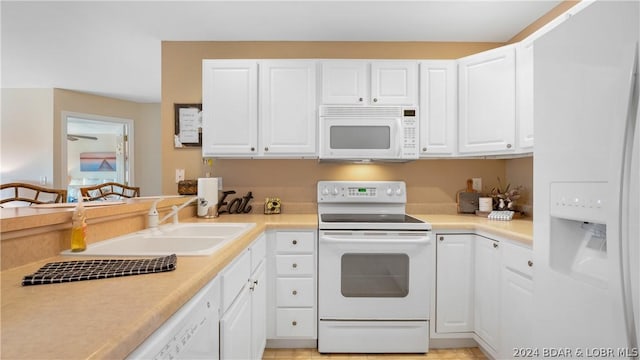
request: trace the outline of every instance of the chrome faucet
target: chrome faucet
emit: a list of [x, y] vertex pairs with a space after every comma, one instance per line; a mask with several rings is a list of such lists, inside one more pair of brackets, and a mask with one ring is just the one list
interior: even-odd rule
[[165, 198], [160, 198], [154, 201], [149, 211], [148, 216], [148, 228], [156, 228], [160, 224], [167, 220], [168, 218], [173, 217], [173, 223], [175, 224], [179, 223], [178, 216], [179, 211], [193, 202], [199, 199], [198, 197], [193, 197], [178, 207], [175, 205], [172, 206], [172, 211], [165, 215], [162, 219], [158, 220], [159, 217], [157, 209], [157, 204]]

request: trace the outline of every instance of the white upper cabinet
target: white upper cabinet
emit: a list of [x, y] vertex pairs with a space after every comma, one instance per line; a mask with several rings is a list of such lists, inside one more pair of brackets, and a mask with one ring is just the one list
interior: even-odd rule
[[258, 66], [256, 61], [233, 60], [229, 61], [211, 60], [203, 60], [203, 156], [232, 156], [253, 155], [257, 154], [258, 107], [257, 98], [257, 82]]
[[260, 63], [260, 115], [261, 151], [265, 156], [289, 154], [304, 155], [316, 155], [316, 80], [315, 61], [293, 60], [291, 61], [265, 61]]
[[317, 157], [316, 134], [316, 62], [308, 60], [272, 60], [268, 61], [250, 60], [203, 60], [203, 156], [220, 157], [277, 157], [282, 158]]
[[516, 104], [515, 98], [516, 84], [515, 52], [514, 46], [510, 45], [463, 58], [458, 60], [459, 72], [459, 152], [469, 154], [491, 154], [510, 153], [514, 152]]
[[367, 63], [359, 61], [322, 61], [322, 104], [364, 104], [367, 93], [366, 89], [367, 83]]
[[533, 69], [534, 53], [533, 40], [520, 42], [516, 48], [517, 76], [517, 98], [518, 120], [518, 147], [526, 151], [532, 151], [534, 144], [534, 129], [533, 106]]
[[393, 60], [383, 61], [337, 60], [324, 60], [322, 64], [322, 90], [321, 103], [327, 105], [417, 105], [418, 84], [417, 61], [397, 61]]
[[420, 62], [420, 152], [421, 157], [452, 155], [456, 152], [457, 126], [457, 69], [455, 60], [436, 60]]

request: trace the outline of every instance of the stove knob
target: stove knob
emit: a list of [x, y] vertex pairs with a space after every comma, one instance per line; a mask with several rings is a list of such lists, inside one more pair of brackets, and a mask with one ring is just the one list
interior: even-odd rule
[[391, 188], [387, 188], [386, 193], [388, 196], [394, 195], [393, 194], [393, 190]]
[[334, 187], [332, 193], [332, 194], [337, 196], [339, 194], [339, 190], [338, 187]]
[[322, 191], [322, 195], [329, 195], [329, 189], [326, 187], [324, 187]]
[[397, 188], [395, 192], [396, 195], [401, 196], [403, 192], [402, 189], [403, 188]]

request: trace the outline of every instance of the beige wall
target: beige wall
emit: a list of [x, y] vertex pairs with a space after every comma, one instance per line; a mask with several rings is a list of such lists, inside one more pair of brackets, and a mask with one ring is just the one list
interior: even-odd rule
[[[505, 165], [505, 176], [503, 179], [505, 186], [508, 182], [513, 186], [522, 186], [522, 196], [517, 202], [520, 207], [529, 215], [532, 215], [533, 197], [533, 157], [528, 157], [524, 158], [506, 160]], [[493, 179], [492, 183], [497, 183], [497, 179]]]
[[159, 122], [160, 122], [159, 104], [144, 104], [67, 90], [54, 89], [54, 121], [53, 131], [54, 177], [58, 186], [66, 186], [66, 170], [61, 169], [62, 112], [69, 112], [119, 118], [130, 119], [134, 121], [134, 185], [141, 187], [141, 195], [152, 195], [161, 193], [160, 169], [161, 157]]
[[0, 179], [1, 183], [16, 182], [23, 182], [39, 184], [42, 177], [46, 177], [46, 187], [53, 187], [53, 169], [54, 156], [51, 150], [53, 145], [52, 133], [53, 129], [53, 89], [24, 89], [2, 88], [0, 130], [1, 134], [0, 163], [1, 168]]

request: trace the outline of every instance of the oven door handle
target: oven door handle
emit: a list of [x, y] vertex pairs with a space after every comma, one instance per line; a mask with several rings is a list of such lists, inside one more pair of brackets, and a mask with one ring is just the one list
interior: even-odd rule
[[355, 243], [362, 244], [366, 243], [383, 244], [426, 244], [430, 243], [430, 237], [422, 235], [409, 236], [405, 235], [397, 236], [380, 236], [380, 235], [364, 238], [360, 236], [355, 237], [331, 236], [324, 235], [320, 237], [320, 242], [331, 243], [348, 243], [352, 244]]

